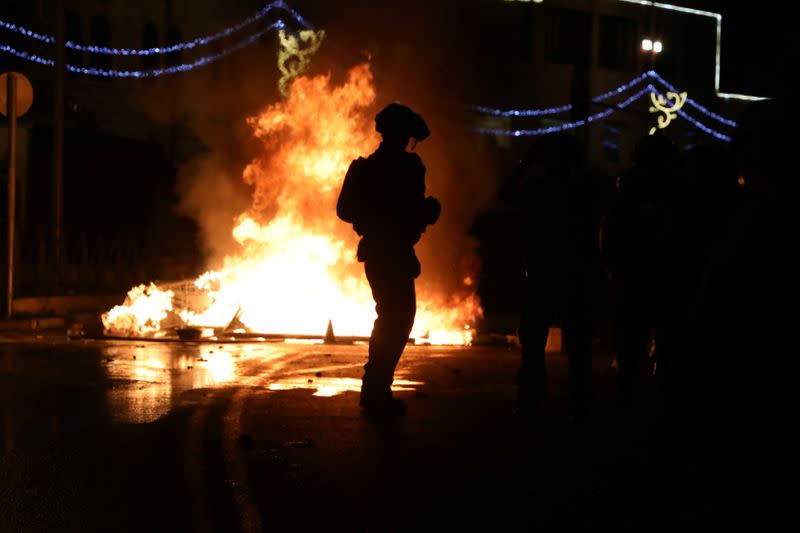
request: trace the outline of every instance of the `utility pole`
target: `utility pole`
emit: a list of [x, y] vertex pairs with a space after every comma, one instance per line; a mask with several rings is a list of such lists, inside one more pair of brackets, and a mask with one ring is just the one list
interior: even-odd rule
[[3, 313], [7, 319], [13, 315], [14, 278], [16, 247], [16, 203], [17, 119], [28, 111], [33, 101], [33, 91], [29, 80], [22, 74], [14, 71], [0, 74], [0, 113], [8, 116], [8, 162], [7, 211], [7, 244], [5, 285], [3, 289]]
[[7, 277], [5, 310], [6, 318], [11, 318], [13, 313], [13, 287], [15, 255], [16, 185], [16, 157], [17, 81], [15, 74], [10, 72], [6, 79], [7, 87], [6, 95], [8, 124], [8, 187], [7, 192], [8, 198]]
[[60, 289], [63, 273], [64, 248], [63, 239], [63, 170], [64, 143], [65, 71], [65, 13], [64, 0], [56, 0], [56, 9], [55, 54], [53, 116], [53, 222], [54, 226], [53, 241], [53, 257], [55, 265], [56, 283]]

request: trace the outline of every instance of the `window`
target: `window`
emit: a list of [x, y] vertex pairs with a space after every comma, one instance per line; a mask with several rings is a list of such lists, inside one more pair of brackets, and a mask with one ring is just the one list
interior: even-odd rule
[[[146, 49], [158, 47], [159, 45], [158, 31], [155, 25], [151, 22], [147, 22], [144, 26], [142, 34], [142, 48]], [[152, 70], [159, 67], [159, 62], [160, 54], [142, 55], [141, 58], [141, 62], [142, 70]]]
[[583, 65], [588, 65], [590, 60], [591, 32], [591, 16], [587, 13], [562, 9], [547, 9], [545, 16], [545, 60], [552, 63]]
[[[223, 67], [226, 63], [224, 61], [216, 60], [210, 63], [210, 78], [215, 82], [222, 81], [224, 74]], [[220, 41], [218, 40], [209, 44], [209, 51], [211, 55], [219, 54], [223, 49]], [[266, 42], [269, 40], [261, 39], [260, 42]]]
[[636, 58], [638, 41], [637, 36], [637, 24], [635, 20], [609, 16], [602, 16], [600, 22], [599, 63], [601, 67], [619, 71], [632, 72], [636, 70]]
[[[166, 40], [166, 45], [173, 45], [181, 43], [183, 39], [180, 30], [174, 24], [170, 24], [167, 29]], [[181, 50], [167, 54], [167, 63], [171, 66], [180, 65], [183, 61], [183, 54]]]
[[[65, 28], [66, 40], [75, 44], [82, 45], [84, 44], [82, 24], [80, 16], [76, 11], [69, 11], [66, 15]], [[84, 67], [84, 54], [82, 51], [70, 48], [66, 49], [66, 63], [79, 67]]]
[[549, 128], [554, 127], [558, 128], [568, 124], [567, 120], [552, 118], [542, 118], [539, 122], [539, 128]]
[[[90, 45], [110, 47], [111, 35], [111, 31], [109, 22], [105, 17], [95, 16], [92, 20], [90, 30]], [[106, 70], [111, 70], [111, 56], [108, 54], [92, 53], [90, 56], [90, 63], [91, 67]]]
[[715, 35], [713, 30], [702, 31], [696, 30], [688, 30], [685, 35], [684, 58], [684, 76], [690, 80], [707, 80], [712, 74], [714, 67], [713, 59], [715, 56]]
[[603, 155], [606, 161], [613, 163], [619, 163], [622, 139], [622, 126], [610, 122], [604, 121], [603, 123], [603, 136], [602, 145]]

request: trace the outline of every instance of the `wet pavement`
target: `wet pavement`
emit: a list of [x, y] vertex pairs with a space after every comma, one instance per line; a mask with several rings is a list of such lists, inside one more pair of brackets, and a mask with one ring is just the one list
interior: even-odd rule
[[693, 466], [667, 453], [655, 409], [644, 409], [633, 422], [622, 423], [612, 404], [613, 371], [610, 356], [595, 356], [595, 404], [592, 422], [584, 428], [571, 423], [566, 409], [565, 356], [556, 353], [547, 358], [552, 380], [543, 421], [533, 426], [515, 422], [511, 415], [515, 391], [513, 381], [518, 359], [516, 349], [409, 346], [397, 374], [396, 394], [409, 402], [407, 418], [380, 425], [362, 418], [357, 405], [361, 368], [366, 358], [365, 345], [253, 344], [185, 344], [34, 339], [0, 344], [0, 531], [307, 531], [518, 530], [522, 526], [553, 528], [631, 526], [698, 519], [704, 509]]

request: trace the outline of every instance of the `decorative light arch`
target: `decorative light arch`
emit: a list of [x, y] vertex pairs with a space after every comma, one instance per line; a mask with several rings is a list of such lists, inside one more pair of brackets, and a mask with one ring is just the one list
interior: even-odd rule
[[[571, 103], [561, 106], [536, 109], [505, 109], [482, 106], [473, 106], [472, 109], [482, 114], [505, 117], [524, 117], [553, 115], [570, 111], [572, 107]], [[611, 97], [624, 93], [648, 79], [661, 85], [671, 92], [681, 94], [680, 90], [660, 76], [656, 71], [650, 70], [611, 90], [592, 98], [592, 103], [600, 103]], [[688, 96], [684, 102], [710, 118], [720, 123], [733, 128], [739, 126], [736, 122], [715, 113]]]
[[[668, 90], [666, 95], [654, 85], [650, 83], [623, 101], [599, 112], [590, 115], [587, 119], [568, 122], [558, 125], [534, 129], [516, 129], [476, 128], [477, 132], [483, 134], [518, 137], [523, 136], [534, 136], [573, 129], [604, 119], [616, 111], [621, 110], [648, 94], [656, 101], [664, 100], [665, 104], [669, 100], [667, 95], [672, 92], [680, 95], [682, 102], [680, 106], [674, 109], [670, 109], [670, 113], [675, 113], [706, 133], [722, 141], [729, 142], [733, 139], [730, 135], [720, 132], [696, 119], [684, 111], [683, 104], [688, 103], [711, 118], [718, 121], [727, 126], [735, 128], [737, 123], [714, 113], [687, 97], [652, 71], [648, 71], [645, 76], [662, 83]], [[488, 108], [474, 107], [476, 111], [496, 116], [538, 116], [534, 112], [542, 110], [496, 110]], [[597, 102], [605, 99], [608, 94], [620, 94], [615, 90], [594, 98], [593, 101]], [[564, 111], [571, 109], [570, 105], [559, 108], [549, 108], [545, 111], [565, 108]], [[675, 118], [670, 116], [664, 127]], [[631, 88], [631, 82], [620, 87]], [[519, 111], [519, 115], [513, 113]]]
[[[231, 35], [265, 18], [272, 11], [278, 9], [286, 12], [301, 26], [307, 29], [314, 28], [311, 24], [297, 12], [289, 7], [283, 0], [277, 0], [267, 4], [253, 15], [242, 20], [215, 33], [195, 38], [189, 41], [176, 43], [168, 46], [137, 49], [131, 48], [117, 48], [108, 46], [84, 45], [68, 41], [64, 44], [66, 48], [98, 54], [130, 56], [136, 56], [159, 55], [194, 49], [204, 46]], [[37, 33], [19, 25], [0, 20], [0, 28], [5, 29], [48, 44], [56, 44], [55, 36]]]

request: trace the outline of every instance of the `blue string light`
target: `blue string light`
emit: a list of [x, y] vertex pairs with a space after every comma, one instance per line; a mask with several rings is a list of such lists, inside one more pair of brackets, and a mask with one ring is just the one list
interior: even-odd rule
[[51, 44], [55, 42], [54, 36], [45, 35], [37, 33], [20, 26], [4, 21], [0, 18], [0, 27], [23, 35], [27, 37], [42, 41]]
[[496, 116], [508, 117], [515, 116], [522, 116], [526, 117], [533, 116], [545, 116], [569, 111], [572, 107], [570, 104], [556, 107], [539, 109], [523, 110], [507, 110], [497, 109], [480, 106], [473, 106], [472, 109], [481, 113]]
[[[163, 68], [147, 70], [123, 70], [88, 68], [68, 64], [64, 67], [69, 71], [75, 73], [104, 77], [131, 78], [149, 78], [163, 75], [189, 71], [212, 62], [235, 51], [250, 45], [266, 33], [275, 29], [285, 27], [283, 21], [279, 20], [264, 29], [217, 53], [207, 55], [190, 62]], [[53, 66], [55, 61], [23, 51], [18, 51], [7, 45], [0, 45], [0, 51], [11, 53], [23, 59], [48, 66]]]
[[646, 73], [632, 79], [631, 81], [616, 88], [593, 98], [591, 102], [597, 103], [602, 101], [610, 97], [618, 95], [629, 90], [642, 82], [648, 77]]
[[[588, 123], [597, 121], [607, 117], [617, 110], [623, 109], [646, 94], [653, 92], [660, 93], [651, 83], [646, 87], [629, 97], [612, 108], [607, 109], [589, 116], [586, 120], [580, 120], [559, 125], [529, 130], [510, 130], [486, 128], [480, 128], [476, 130], [478, 133], [485, 134], [520, 137], [521, 136], [535, 136], [564, 131], [583, 126]], [[677, 113], [699, 129], [712, 136], [723, 141], [728, 142], [732, 140], [730, 136], [726, 135], [711, 128], [679, 109]]]
[[[140, 56], [164, 54], [196, 48], [228, 36], [262, 19], [273, 9], [284, 9], [304, 28], [314, 28], [312, 24], [296, 11], [288, 7], [283, 0], [278, 0], [265, 6], [255, 14], [214, 34], [174, 45], [144, 49], [123, 49], [66, 43], [68, 48], [102, 54], [130, 56]], [[253, 43], [266, 33], [277, 28], [284, 29], [285, 25], [280, 19], [272, 24], [220, 52], [203, 56], [191, 62], [164, 68], [138, 71], [90, 68], [80, 67], [69, 64], [65, 66], [69, 72], [105, 77], [134, 78], [147, 78], [182, 72], [186, 72], [207, 64]], [[649, 92], [659, 92], [651, 83], [645, 88], [613, 107], [591, 115], [585, 119], [554, 126], [529, 130], [509, 130], [486, 128], [478, 128], [476, 132], [495, 135], [532, 136], [563, 131], [576, 128], [607, 117], [619, 109], [623, 109]], [[477, 111], [496, 116], [542, 116], [566, 112], [573, 108], [571, 104], [552, 108], [525, 110], [506, 110], [477, 106], [472, 107]], [[592, 102], [597, 103], [627, 91], [648, 77], [653, 78], [673, 92], [680, 92], [655, 72], [651, 70], [612, 90], [592, 98]], [[8, 45], [0, 44], [0, 51], [12, 54], [23, 59], [48, 66], [54, 66], [54, 61], [29, 52], [17, 50]], [[23, 27], [0, 20], [1, 27], [50, 44], [56, 43], [54, 37], [37, 33]], [[731, 137], [715, 130], [692, 117], [682, 110], [678, 110], [678, 114], [703, 131], [723, 141], [730, 142]], [[737, 123], [714, 113], [688, 97], [686, 102], [710, 117], [728, 126], [737, 127]]]
[[[506, 110], [473, 105], [473, 109], [481, 113], [496, 116], [510, 117], [515, 116], [529, 117], [532, 116], [544, 116], [566, 112], [572, 109], [572, 104], [540, 109], [516, 110], [512, 109]], [[592, 98], [592, 102], [597, 103], [625, 92], [644, 81], [649, 75], [645, 73], [614, 89]]]
[[[572, 109], [572, 105], [567, 105], [547, 108], [519, 110], [513, 109], [499, 109], [473, 105], [472, 109], [483, 114], [505, 117], [521, 117], [544, 116], [566, 112]], [[654, 79], [671, 91], [679, 93], [678, 89], [665, 80], [655, 71], [651, 70], [616, 88], [595, 97], [590, 101], [597, 103], [625, 92], [648, 78]], [[736, 122], [725, 118], [711, 111], [691, 98], [687, 98], [687, 103], [711, 118], [721, 123], [734, 128], [738, 126]]]
[[[717, 138], [726, 142], [731, 142], [732, 138], [731, 137], [716, 130], [708, 126], [689, 115], [682, 109], [678, 109], [677, 114], [691, 123], [699, 129]], [[659, 95], [663, 96], [659, 90], [651, 84], [647, 87], [652, 91]], [[677, 92], [676, 90], [671, 92]]]
[[[691, 98], [687, 98], [686, 102], [711, 118], [731, 127], [738, 127], [738, 124], [734, 121], [725, 118], [709, 110]], [[647, 75], [656, 80], [672, 92], [681, 93], [678, 89], [663, 78], [659, 74], [653, 70], [646, 72]]]
[[726, 142], [731, 142], [732, 138], [707, 126], [701, 122], [695, 119], [682, 110], [680, 110], [676, 113], [682, 117], [704, 132], [713, 136], [716, 138]]
[[587, 119], [583, 119], [558, 125], [529, 130], [513, 130], [486, 128], [480, 128], [476, 129], [477, 133], [519, 137], [522, 136], [533, 136], [559, 132], [568, 130], [583, 126], [589, 123], [604, 119], [616, 111], [626, 107], [652, 90], [652, 86], [648, 86], [613, 107], [591, 115]]
[[[286, 11], [301, 25], [306, 28], [314, 28], [307, 20], [281, 0], [277, 0], [268, 4], [253, 15], [216, 33], [188, 41], [167, 46], [142, 49], [118, 48], [90, 45], [82, 45], [67, 41], [64, 46], [71, 49], [100, 54], [130, 56], [142, 56], [157, 55], [189, 50], [208, 44], [231, 35], [254, 23], [259, 21], [265, 17], [274, 9], [280, 9]], [[0, 20], [0, 27], [13, 31], [34, 39], [50, 44], [55, 44], [54, 36], [40, 34], [19, 26]]]

